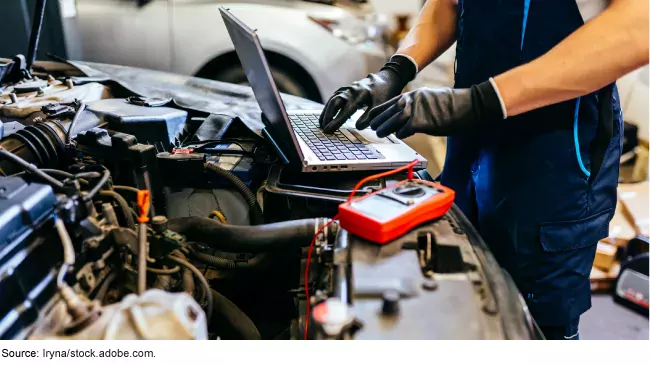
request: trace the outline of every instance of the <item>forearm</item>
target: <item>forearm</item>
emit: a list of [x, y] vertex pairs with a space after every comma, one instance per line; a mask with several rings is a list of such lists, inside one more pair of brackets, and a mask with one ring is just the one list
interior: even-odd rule
[[456, 38], [457, 5], [455, 0], [428, 0], [420, 12], [417, 22], [411, 29], [403, 41], [397, 52], [399, 54], [405, 54], [413, 58], [418, 65], [419, 70], [424, 68], [443, 53], [455, 42]]
[[597, 90], [615, 81], [622, 76], [648, 63], [648, 0], [613, 0], [611, 5], [598, 17], [587, 23], [546, 54], [532, 62], [509, 71], [494, 78], [506, 108], [508, 116], [513, 116], [545, 106], [576, 98]]

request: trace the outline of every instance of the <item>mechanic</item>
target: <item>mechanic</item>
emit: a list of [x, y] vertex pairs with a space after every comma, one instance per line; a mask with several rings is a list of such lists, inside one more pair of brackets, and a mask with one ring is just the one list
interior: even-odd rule
[[[622, 115], [615, 80], [648, 63], [648, 0], [602, 0], [602, 13], [586, 22], [575, 0], [428, 0], [422, 9], [418, 20], [397, 52], [379, 72], [338, 90], [326, 104], [320, 122], [326, 132], [334, 131], [359, 108], [368, 107], [357, 123], [359, 130], [370, 126], [382, 138], [394, 132], [399, 139], [418, 133], [448, 137], [446, 161], [440, 181], [457, 192], [456, 203], [476, 226], [502, 266], [510, 273], [547, 339], [578, 339], [579, 316], [591, 307], [589, 276], [598, 240], [608, 235], [608, 225], [614, 213], [622, 138]], [[400, 95], [401, 91], [418, 73], [455, 42], [457, 47], [454, 88], [422, 88]]]

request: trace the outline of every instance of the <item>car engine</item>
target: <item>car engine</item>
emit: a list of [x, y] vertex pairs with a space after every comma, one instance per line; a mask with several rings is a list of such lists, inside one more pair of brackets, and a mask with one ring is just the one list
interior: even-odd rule
[[[334, 222], [326, 226], [360, 176], [342, 173], [300, 178], [283, 171], [268, 143], [239, 119], [209, 112], [198, 103], [188, 103], [178, 91], [165, 98], [167, 74], [153, 96], [135, 92], [113, 78], [91, 75], [66, 62], [40, 62], [29, 73], [20, 55], [0, 68], [0, 339], [415, 339], [534, 339], [534, 323], [510, 278], [500, 269], [474, 229], [455, 206], [444, 218], [422, 225], [392, 243], [378, 246], [349, 234]], [[363, 193], [384, 187], [391, 182], [385, 179], [365, 187]], [[184, 82], [204, 90], [204, 80], [191, 78]]]

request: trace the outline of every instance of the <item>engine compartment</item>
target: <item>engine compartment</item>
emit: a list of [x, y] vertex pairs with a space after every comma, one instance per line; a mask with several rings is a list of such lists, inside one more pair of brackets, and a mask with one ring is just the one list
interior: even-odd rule
[[[63, 63], [38, 64], [30, 79], [18, 77], [1, 85], [0, 102], [0, 339], [510, 339], [535, 339], [534, 323], [512, 281], [498, 265], [470, 224], [456, 207], [441, 219], [426, 223], [387, 245], [378, 246], [346, 233], [335, 222], [319, 233], [362, 174], [334, 173], [316, 178], [286, 172], [266, 142], [239, 118], [205, 111], [200, 101], [179, 100], [179, 95], [165, 96], [164, 86], [156, 86], [157, 93], [137, 93], [110, 77], [98, 77]], [[191, 84], [221, 89], [229, 96], [236, 115], [260, 113], [236, 102], [238, 96], [224, 84], [191, 78]], [[362, 192], [378, 190], [403, 175], [370, 183]], [[207, 90], [205, 98], [220, 98]]]

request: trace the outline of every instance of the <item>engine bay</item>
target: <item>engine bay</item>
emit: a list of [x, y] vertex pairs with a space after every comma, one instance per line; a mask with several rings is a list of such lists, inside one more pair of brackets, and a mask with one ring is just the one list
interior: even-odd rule
[[[259, 117], [259, 111], [244, 102], [251, 93], [216, 82], [184, 77], [180, 84], [191, 84], [207, 99], [231, 98], [223, 106], [233, 114], [211, 112], [208, 104], [172, 88], [173, 75], [132, 70], [128, 82], [111, 75], [91, 74], [92, 66], [58, 62], [40, 62], [28, 76], [18, 60], [6, 61], [0, 99], [0, 339], [498, 339], [534, 339], [534, 323], [512, 281], [498, 265], [475, 230], [455, 206], [443, 217], [419, 226], [382, 247], [349, 234], [334, 221], [325, 228], [356, 182], [365, 176], [354, 173], [331, 173], [317, 178], [286, 172], [267, 142], [251, 128], [244, 115]], [[399, 175], [368, 183], [359, 194], [375, 191], [405, 178]], [[143, 85], [145, 77], [158, 78], [160, 84]]]

